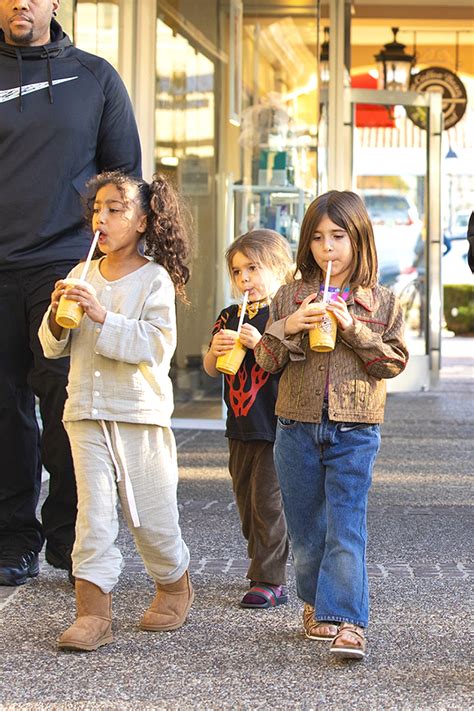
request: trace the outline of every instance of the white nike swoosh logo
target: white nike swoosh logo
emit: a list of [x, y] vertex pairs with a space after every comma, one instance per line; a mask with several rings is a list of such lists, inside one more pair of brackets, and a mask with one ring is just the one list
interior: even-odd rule
[[[15, 87], [15, 88], [3, 90], [0, 91], [0, 104], [18, 98], [20, 91], [20, 87]], [[47, 82], [38, 82], [40, 83], [27, 84], [21, 87], [21, 94], [24, 95], [47, 88], [50, 84]], [[67, 78], [53, 80], [52, 83], [54, 85], [78, 79], [78, 76], [75, 76]]]

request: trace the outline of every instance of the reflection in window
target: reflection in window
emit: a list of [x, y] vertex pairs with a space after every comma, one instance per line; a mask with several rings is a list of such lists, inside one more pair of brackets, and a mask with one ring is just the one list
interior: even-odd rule
[[299, 18], [284, 17], [274, 20], [244, 18], [243, 70], [243, 114], [241, 144], [244, 150], [244, 180], [255, 185], [294, 185], [314, 193], [317, 173], [316, 151], [318, 127], [318, 94], [316, 44], [316, 22], [314, 18]]
[[108, 2], [89, 2], [82, 0], [78, 0], [76, 9], [75, 28], [75, 44], [82, 49], [102, 57], [111, 63], [118, 70], [119, 40], [119, 0]]
[[184, 156], [211, 157], [214, 153], [214, 63], [193, 47], [186, 38], [175, 32], [159, 18], [157, 24], [156, 83], [157, 100], [156, 105], [156, 145], [155, 158], [157, 166], [161, 165], [176, 166]]

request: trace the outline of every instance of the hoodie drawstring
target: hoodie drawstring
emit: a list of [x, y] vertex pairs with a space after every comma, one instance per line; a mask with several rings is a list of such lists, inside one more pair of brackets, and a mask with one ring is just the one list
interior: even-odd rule
[[23, 113], [23, 102], [22, 87], [23, 83], [22, 78], [22, 58], [20, 50], [15, 46], [15, 54], [17, 59], [19, 79], [19, 111]]
[[[28, 65], [30, 61], [42, 59], [46, 60], [47, 66], [49, 104], [54, 104], [53, 91], [54, 82], [52, 74], [52, 61], [60, 56], [72, 46], [70, 39], [63, 31], [61, 27], [55, 19], [52, 19], [50, 26], [50, 37], [51, 41], [48, 45], [34, 46], [18, 46], [5, 43], [5, 37], [4, 32], [0, 27], [0, 56], [4, 56], [12, 58], [16, 60], [18, 68], [19, 85], [18, 90], [18, 102], [19, 112], [23, 112], [26, 105], [23, 97], [33, 89], [28, 89], [28, 84], [24, 85], [24, 79], [23, 72], [25, 65], [25, 60]], [[16, 99], [16, 86], [11, 90]], [[62, 81], [69, 81], [69, 78], [61, 80], [57, 80], [59, 84]], [[36, 63], [35, 68], [39, 66]]]
[[[53, 83], [52, 74], [51, 59], [57, 57], [62, 51], [57, 49], [50, 50], [45, 46], [42, 47], [43, 52], [41, 56], [42, 58], [46, 58], [47, 65], [48, 87], [49, 103], [54, 104], [53, 91]], [[18, 66], [19, 86], [19, 92], [18, 96], [19, 102], [19, 111], [23, 112], [24, 105], [23, 94], [23, 60], [21, 50], [15, 46], [14, 50]]]
[[46, 54], [47, 63], [48, 81], [48, 92], [50, 104], [54, 103], [53, 97], [52, 86], [53, 86], [52, 82], [52, 78], [51, 61], [49, 51], [45, 45], [43, 48]]

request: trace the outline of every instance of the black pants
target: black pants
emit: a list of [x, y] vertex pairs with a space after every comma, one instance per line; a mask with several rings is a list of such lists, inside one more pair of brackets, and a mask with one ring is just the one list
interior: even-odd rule
[[243, 535], [248, 544], [248, 555], [251, 560], [247, 575], [251, 581], [279, 585], [287, 583], [286, 566], [289, 550], [286, 521], [283, 511], [280, 489], [273, 461], [273, 443], [259, 440], [245, 441], [229, 439], [229, 470], [232, 478], [233, 488], [240, 517]]
[[[0, 548], [20, 552], [27, 550], [40, 551], [46, 537], [52, 548], [58, 544], [73, 544], [77, 500], [72, 460], [67, 437], [62, 422], [69, 363], [68, 359], [49, 360], [44, 357], [37, 333], [43, 315], [50, 302], [50, 298], [55, 282], [66, 275], [75, 263], [61, 262], [42, 267], [0, 272]], [[42, 508], [42, 526], [36, 517], [36, 508], [40, 491], [42, 462], [50, 474], [49, 494]], [[35, 394], [39, 400], [43, 430], [40, 434], [35, 413]]]

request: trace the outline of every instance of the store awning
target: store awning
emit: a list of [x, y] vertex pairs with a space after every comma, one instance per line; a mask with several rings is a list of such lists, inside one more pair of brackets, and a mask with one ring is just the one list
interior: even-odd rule
[[[355, 114], [356, 127], [361, 128], [391, 128], [395, 127], [395, 121], [389, 108], [381, 105], [361, 104], [357, 104]], [[351, 84], [353, 88], [373, 89], [377, 89], [377, 80], [367, 73], [355, 75], [351, 77]]]

